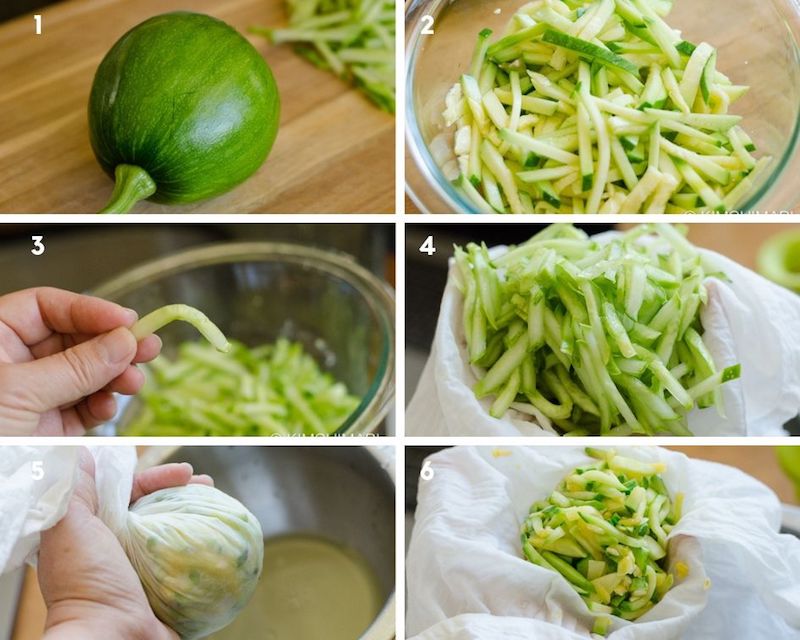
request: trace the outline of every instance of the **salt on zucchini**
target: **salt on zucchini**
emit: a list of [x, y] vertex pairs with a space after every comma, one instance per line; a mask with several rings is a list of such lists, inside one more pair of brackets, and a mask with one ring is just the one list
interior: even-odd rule
[[[471, 187], [462, 190], [475, 210], [518, 213], [636, 213], [719, 212], [739, 207], [764, 177], [771, 159], [753, 157], [755, 146], [740, 125], [741, 117], [728, 113], [729, 106], [748, 91], [717, 71], [717, 52], [711, 44], [686, 42], [665, 20], [673, 3], [663, 0], [576, 0], [566, 3], [533, 0], [519, 9], [495, 43], [488, 28], [481, 31], [467, 73], [460, 79], [461, 91], [448, 93], [444, 120], [458, 132], [452, 147]], [[487, 139], [497, 154], [482, 145]], [[469, 149], [462, 143], [469, 135]]]
[[605, 637], [611, 630], [613, 616], [627, 620], [636, 620], [663, 599], [675, 582], [675, 577], [668, 569], [669, 536], [681, 518], [683, 496], [679, 493], [672, 497], [660, 474], [666, 472], [666, 464], [648, 463], [621, 456], [611, 449], [589, 448], [585, 450], [590, 461], [571, 471], [545, 499], [533, 503], [521, 528], [522, 556], [530, 562], [544, 569], [561, 575], [581, 597], [595, 617], [592, 632]]

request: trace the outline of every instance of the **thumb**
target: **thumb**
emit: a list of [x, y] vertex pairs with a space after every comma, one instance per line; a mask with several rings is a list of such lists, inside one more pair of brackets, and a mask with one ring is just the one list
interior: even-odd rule
[[77, 483], [73, 493], [72, 498], [78, 500], [83, 503], [92, 514], [96, 514], [98, 510], [98, 498], [96, 489], [95, 474], [96, 467], [94, 458], [90, 450], [84, 447], [80, 447], [78, 451], [78, 474]]
[[31, 409], [42, 412], [77, 402], [101, 389], [125, 371], [134, 358], [137, 350], [137, 341], [128, 328], [120, 327], [109, 333], [99, 336], [59, 353], [19, 366], [19, 376], [16, 382], [33, 404]]

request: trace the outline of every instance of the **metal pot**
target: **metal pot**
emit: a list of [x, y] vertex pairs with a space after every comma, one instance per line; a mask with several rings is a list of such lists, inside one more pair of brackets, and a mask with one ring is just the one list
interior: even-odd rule
[[318, 535], [358, 551], [371, 566], [377, 577], [385, 600], [382, 609], [360, 640], [391, 640], [395, 635], [395, 469], [394, 450], [388, 447], [314, 446], [199, 446], [195, 447], [157, 447], [146, 450], [140, 458], [140, 468], [168, 462], [189, 462], [197, 472], [211, 475], [219, 489], [240, 500], [260, 521], [265, 538], [300, 533]]

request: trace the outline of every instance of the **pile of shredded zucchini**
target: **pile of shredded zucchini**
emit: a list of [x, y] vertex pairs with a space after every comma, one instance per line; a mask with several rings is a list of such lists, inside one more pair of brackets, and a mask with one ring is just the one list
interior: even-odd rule
[[552, 225], [528, 241], [493, 259], [484, 245], [469, 244], [465, 250], [456, 246], [457, 283], [463, 295], [462, 325], [469, 359], [479, 380], [474, 390], [477, 397], [495, 396], [489, 414], [500, 419], [510, 408], [531, 416], [544, 416], [562, 433], [570, 435], [692, 435], [686, 425], [686, 413], [695, 407], [715, 406], [724, 417], [720, 385], [741, 375], [739, 364], [719, 371], [703, 340], [699, 309], [707, 300], [706, 271], [700, 254], [673, 225], [642, 225], [602, 245], [571, 225]]
[[[524, 555], [530, 562], [561, 574], [582, 598], [592, 612], [617, 616], [626, 620], [635, 620], [648, 611], [663, 598], [674, 582], [673, 576], [666, 571], [668, 544], [667, 537], [681, 517], [683, 494], [677, 494], [673, 503], [660, 475], [667, 470], [664, 463], [647, 463], [618, 455], [613, 451], [587, 448], [585, 453], [598, 461], [575, 469], [558, 486], [546, 500], [535, 502], [522, 528], [521, 538]], [[611, 626], [608, 616], [597, 617], [593, 632], [605, 635]], [[684, 563], [676, 563], [677, 570], [689, 571]]]
[[359, 404], [359, 399], [349, 394], [346, 386], [320, 370], [319, 365], [299, 344], [280, 339], [276, 343], [251, 349], [233, 340], [229, 353], [221, 353], [211, 346], [193, 342], [182, 343], [174, 361], [162, 356], [150, 363], [148, 380], [140, 396], [143, 406], [124, 434], [132, 436], [256, 436], [302, 434], [330, 434], [342, 425]]
[[395, 0], [288, 0], [290, 19], [288, 28], [273, 29], [253, 28], [252, 32], [264, 35], [276, 44], [294, 43], [298, 53], [319, 67], [325, 69], [354, 84], [381, 108], [391, 113], [395, 113]]
[[481, 30], [469, 68], [446, 96], [445, 123], [456, 128], [452, 142], [459, 170], [456, 183], [479, 213], [670, 213], [735, 210], [753, 188], [757, 174], [764, 171], [771, 159], [754, 159], [754, 142], [739, 125], [742, 117], [727, 114], [730, 105], [748, 91], [748, 87], [735, 85], [716, 68], [717, 52], [709, 43], [690, 43], [664, 21], [672, 6], [671, 0], [534, 0], [518, 9], [500, 38], [490, 43], [491, 30]]

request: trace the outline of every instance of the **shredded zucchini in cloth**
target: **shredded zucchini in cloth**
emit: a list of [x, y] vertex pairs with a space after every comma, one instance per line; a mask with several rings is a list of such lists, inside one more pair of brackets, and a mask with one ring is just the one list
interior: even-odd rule
[[382, 109], [391, 113], [395, 113], [395, 0], [288, 0], [290, 19], [288, 28], [267, 29], [255, 27], [250, 31], [265, 36], [275, 44], [292, 43], [296, 45], [296, 51], [314, 64], [354, 84]]
[[[617, 455], [614, 450], [587, 449], [585, 453], [598, 461], [575, 469], [564, 479], [547, 499], [533, 504], [522, 528], [521, 539], [524, 557], [534, 564], [561, 574], [582, 598], [592, 612], [617, 616], [626, 620], [635, 620], [655, 606], [673, 585], [674, 579], [667, 571], [668, 535], [681, 517], [683, 494], [677, 494], [674, 503], [660, 475], [667, 469], [663, 463], [647, 463]], [[610, 620], [602, 615], [596, 619], [594, 632], [605, 635], [610, 627]], [[676, 563], [677, 570], [686, 567], [680, 563]]]
[[446, 96], [445, 125], [455, 127], [452, 143], [459, 173], [456, 183], [479, 213], [670, 213], [735, 210], [752, 189], [759, 173], [766, 171], [770, 158], [753, 158], [754, 142], [739, 125], [742, 117], [727, 114], [730, 105], [747, 92], [748, 87], [736, 85], [716, 68], [717, 52], [709, 43], [689, 43], [663, 20], [673, 6], [669, 0], [535, 0], [519, 8], [498, 40], [490, 42], [491, 30], [482, 30], [469, 67]]
[[706, 271], [700, 254], [673, 225], [642, 225], [601, 245], [571, 225], [552, 225], [526, 242], [492, 258], [484, 244], [454, 248], [458, 282], [463, 298], [462, 324], [468, 358], [479, 381], [473, 390], [478, 398], [494, 396], [490, 416], [501, 419], [509, 409], [550, 421], [562, 433], [570, 435], [692, 435], [685, 424], [688, 410], [713, 406], [724, 416], [720, 385], [740, 376], [739, 364], [719, 371], [702, 337], [700, 310], [707, 300]]

